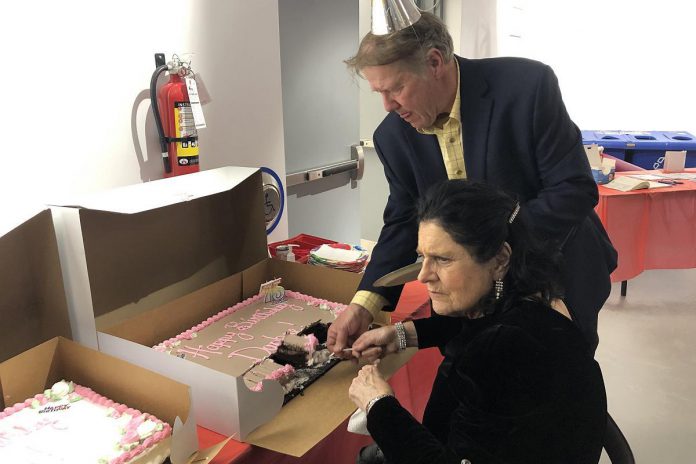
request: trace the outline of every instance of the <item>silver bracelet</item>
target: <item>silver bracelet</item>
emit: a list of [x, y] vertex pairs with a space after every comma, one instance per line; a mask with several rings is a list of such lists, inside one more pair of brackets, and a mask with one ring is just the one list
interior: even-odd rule
[[370, 400], [367, 404], [365, 411], [366, 415], [369, 414], [370, 409], [372, 408], [375, 403], [376, 403], [380, 400], [386, 397], [393, 396], [390, 394], [382, 394]]
[[407, 347], [406, 333], [404, 325], [401, 321], [394, 324], [396, 332], [398, 345], [397, 350], [399, 352], [404, 351]]

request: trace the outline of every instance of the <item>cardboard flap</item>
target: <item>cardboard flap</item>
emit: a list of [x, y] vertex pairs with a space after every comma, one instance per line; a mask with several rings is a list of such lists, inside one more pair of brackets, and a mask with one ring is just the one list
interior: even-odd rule
[[[112, 399], [142, 411], [146, 411], [172, 424], [178, 416], [186, 422], [190, 414], [190, 404], [181, 403], [181, 398], [189, 399], [189, 388], [185, 385], [159, 375], [149, 370], [128, 363], [115, 357], [94, 351], [66, 340], [62, 340], [57, 349], [64, 360], [70, 360], [61, 367], [65, 377], [88, 386], [98, 392]], [[129, 370], [129, 376], [112, 376], [113, 372], [124, 371]], [[94, 362], [94, 355], [98, 355], [99, 363]]]
[[171, 435], [177, 439], [173, 441], [170, 453], [170, 460], [172, 464], [181, 464], [193, 462], [195, 457], [197, 457], [197, 453], [191, 454], [191, 450], [196, 450], [198, 447], [197, 428], [195, 420], [192, 416], [185, 423], [178, 415], [175, 419]]
[[[60, 380], [61, 362], [55, 355], [56, 349], [60, 338], [54, 338], [16, 356], [0, 364], [0, 380], [2, 384], [4, 406], [11, 406], [45, 390], [45, 388]], [[20, 375], [27, 366], [32, 366], [32, 376]]]
[[71, 337], [71, 333], [66, 300], [54, 227], [50, 211], [44, 210], [37, 215], [0, 237], [0, 302], [0, 362], [8, 359], [34, 346], [58, 336]]
[[[342, 362], [325, 374], [321, 379], [321, 384], [310, 385], [303, 396], [298, 396], [284, 406], [273, 420], [259, 427], [243, 440], [251, 444], [297, 457], [302, 456], [343, 422], [357, 408], [348, 396], [348, 390], [360, 367], [350, 362]], [[401, 366], [405, 364], [417, 350], [412, 348], [401, 353], [388, 356], [380, 361], [379, 369], [386, 378], [390, 378]]]
[[208, 448], [199, 451], [193, 456], [188, 460], [189, 464], [196, 463], [206, 463], [211, 461], [225, 446], [231, 438], [228, 438]]
[[97, 194], [77, 203], [82, 207], [54, 206], [64, 273], [70, 294], [69, 306], [74, 335], [80, 342], [96, 347], [95, 319], [116, 311], [115, 321], [162, 305], [235, 273], [265, 258], [267, 254], [261, 173], [258, 169], [227, 167], [179, 177], [119, 188]]
[[[162, 289], [178, 286], [182, 289], [167, 297], [174, 299], [193, 290], [181, 283], [201, 273], [207, 274], [206, 282], [198, 283], [198, 288], [240, 271], [267, 256], [263, 210], [261, 176], [258, 172], [242, 181], [231, 190], [156, 209], [127, 215], [110, 212], [82, 209], [80, 215], [94, 314], [98, 316], [132, 303], [138, 303], [144, 298]], [[152, 301], [148, 309], [162, 303]]]
[[245, 440], [249, 433], [261, 425], [272, 419], [281, 409], [283, 405], [284, 391], [280, 384], [276, 381], [270, 380], [262, 380], [262, 392], [253, 392], [247, 388], [242, 377], [237, 377], [237, 398], [239, 410], [240, 422], [240, 436], [235, 438], [241, 440]]
[[61, 206], [126, 214], [133, 214], [161, 208], [221, 193], [259, 173], [259, 169], [240, 167], [226, 167], [191, 174], [110, 189], [92, 193], [73, 200], [62, 202]]
[[228, 305], [234, 305], [241, 300], [241, 286], [242, 274], [238, 273], [194, 292], [149, 311], [133, 316], [126, 311], [115, 311], [98, 319], [97, 324], [100, 331], [146, 346], [153, 346], [188, 329], [197, 323], [217, 313], [223, 309], [219, 302], [223, 301]]

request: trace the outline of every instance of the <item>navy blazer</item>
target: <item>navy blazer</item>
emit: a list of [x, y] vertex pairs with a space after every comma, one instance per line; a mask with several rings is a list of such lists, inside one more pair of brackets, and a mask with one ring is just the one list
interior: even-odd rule
[[[609, 275], [616, 266], [616, 253], [593, 209], [598, 200], [598, 192], [582, 145], [580, 133], [565, 109], [556, 77], [550, 67], [535, 61], [517, 58], [500, 58], [473, 60], [456, 57], [459, 63], [461, 107], [465, 163], [467, 178], [492, 184], [518, 197], [522, 203], [521, 214], [527, 216], [540, 236], [563, 245], [565, 301], [574, 319], [590, 343], [597, 346], [596, 328], [597, 314], [610, 292]], [[392, 111], [375, 130], [373, 140], [389, 184], [390, 194], [384, 213], [384, 225], [359, 289], [372, 291], [385, 296], [394, 308], [402, 287], [376, 288], [371, 285], [378, 278], [416, 260], [417, 226], [414, 215], [416, 199], [432, 185], [448, 178], [436, 136], [421, 134]]]

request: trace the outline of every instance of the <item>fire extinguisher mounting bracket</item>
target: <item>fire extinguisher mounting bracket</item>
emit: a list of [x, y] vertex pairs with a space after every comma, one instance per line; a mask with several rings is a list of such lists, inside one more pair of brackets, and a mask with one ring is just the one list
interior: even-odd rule
[[166, 58], [164, 53], [155, 53], [155, 56], [154, 54], [155, 59], [156, 67], [158, 67], [166, 65]]

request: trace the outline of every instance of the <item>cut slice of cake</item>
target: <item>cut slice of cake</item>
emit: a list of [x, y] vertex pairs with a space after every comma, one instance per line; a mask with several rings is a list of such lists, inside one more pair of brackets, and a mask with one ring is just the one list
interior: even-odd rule
[[[311, 324], [298, 334], [287, 334], [275, 353], [266, 359], [252, 367], [244, 376], [245, 383], [254, 391], [260, 391], [262, 387], [261, 381], [265, 379], [275, 380], [279, 382], [285, 391], [285, 403], [300, 393], [340, 360], [333, 358], [325, 345], [328, 325], [316, 322]], [[320, 340], [316, 335], [322, 336]]]

